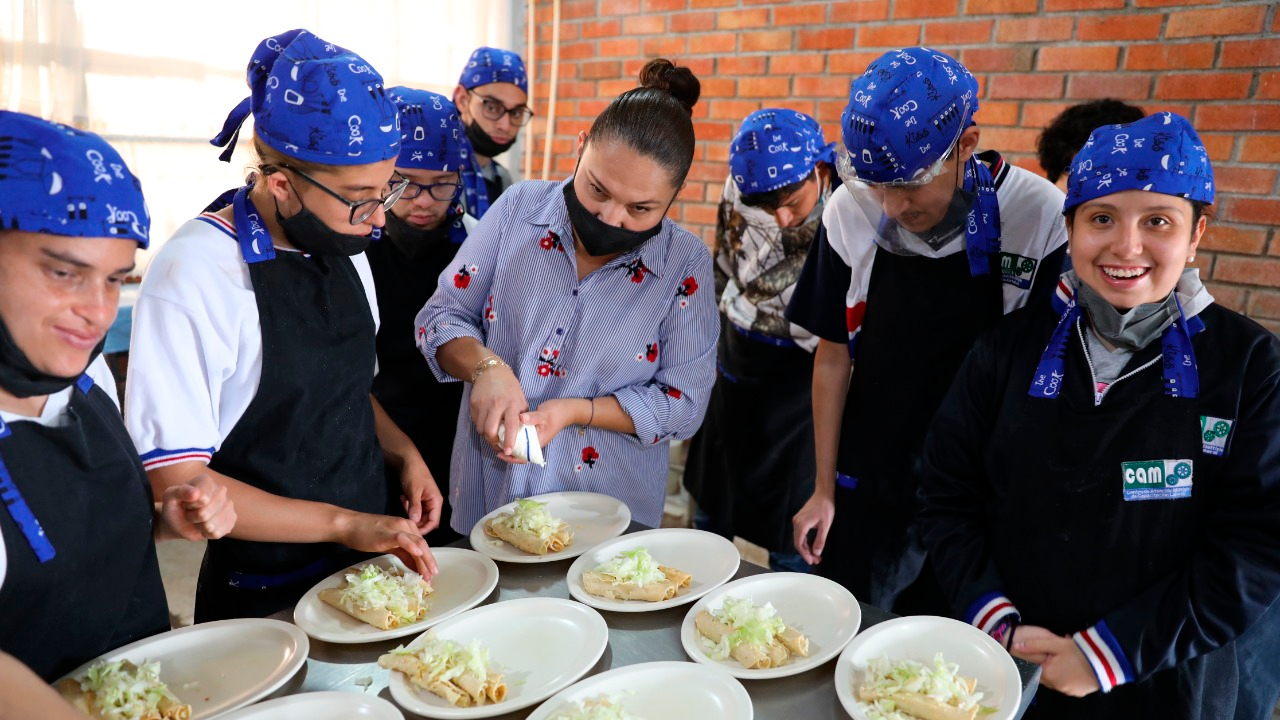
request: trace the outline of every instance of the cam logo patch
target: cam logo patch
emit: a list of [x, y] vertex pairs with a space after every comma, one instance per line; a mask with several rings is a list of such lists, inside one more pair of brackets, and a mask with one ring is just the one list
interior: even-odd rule
[[1001, 252], [999, 255], [1003, 282], [1025, 290], [1030, 288], [1037, 264], [1036, 260], [1011, 253]]
[[1193, 475], [1193, 461], [1189, 459], [1164, 460], [1129, 462], [1122, 463], [1123, 494], [1126, 501], [1136, 501], [1187, 498], [1192, 495]]
[[1205, 454], [1221, 457], [1225, 454], [1226, 446], [1233, 424], [1233, 420], [1205, 416], [1201, 416], [1202, 450]]

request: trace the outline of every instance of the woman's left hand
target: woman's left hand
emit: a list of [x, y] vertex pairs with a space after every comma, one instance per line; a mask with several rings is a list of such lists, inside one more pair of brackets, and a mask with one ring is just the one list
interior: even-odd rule
[[534, 410], [520, 414], [519, 418], [521, 423], [534, 426], [537, 432], [538, 440], [542, 447], [547, 447], [557, 434], [569, 425], [582, 424], [587, 420], [583, 413], [589, 406], [590, 400], [582, 398], [556, 398], [544, 402]]
[[168, 487], [165, 491], [160, 504], [156, 527], [156, 540], [183, 539], [194, 541], [220, 538], [228, 534], [235, 525], [237, 517], [234, 504], [228, 495], [226, 486], [216, 483], [208, 474], [195, 476], [189, 483]]
[[1015, 633], [1012, 652], [1015, 656], [1041, 665], [1042, 672], [1040, 681], [1044, 686], [1071, 697], [1083, 697], [1098, 691], [1101, 687], [1087, 659], [1071, 637], [1059, 636], [1044, 628], [1020, 624]]
[[438, 527], [442, 511], [443, 503], [442, 495], [430, 471], [424, 462], [419, 459], [415, 462], [406, 462], [401, 470], [402, 500], [408, 519], [413, 523], [421, 534], [425, 534]]

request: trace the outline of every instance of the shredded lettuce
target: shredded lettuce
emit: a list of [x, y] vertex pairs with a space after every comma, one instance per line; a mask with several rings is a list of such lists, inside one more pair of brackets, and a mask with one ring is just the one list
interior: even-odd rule
[[546, 509], [547, 503], [526, 499], [517, 499], [515, 510], [499, 515], [497, 521], [510, 527], [536, 534], [539, 538], [544, 540], [551, 536], [560, 526], [561, 520], [552, 516]]
[[550, 720], [642, 720], [642, 719], [625, 711], [615, 698], [602, 696], [598, 698], [585, 700], [579, 703], [577, 708], [563, 710]]
[[[966, 681], [960, 676], [958, 664], [946, 662], [940, 652], [935, 655], [932, 668], [912, 660], [893, 661], [883, 656], [869, 661], [863, 687], [872, 690], [878, 699], [873, 703], [859, 702], [859, 706], [871, 720], [914, 720], [913, 716], [898, 711], [894, 702], [887, 697], [899, 693], [904, 693], [925, 695], [943, 704], [952, 705], [966, 711], [978, 704], [984, 694], [980, 692], [970, 692]], [[980, 706], [984, 715], [995, 710]]]
[[420, 575], [412, 571], [406, 571], [403, 575], [388, 571], [374, 564], [367, 564], [360, 567], [357, 573], [346, 573], [345, 578], [348, 585], [342, 592], [340, 600], [343, 604], [360, 606], [366, 608], [384, 607], [404, 624], [418, 621], [418, 607], [425, 608], [430, 606], [424, 599], [424, 591]]
[[771, 603], [767, 603], [763, 606], [756, 605], [748, 599], [741, 599], [726, 595], [722, 608], [711, 611], [712, 616], [733, 628], [734, 632], [725, 635], [719, 643], [713, 643], [706, 637], [701, 638], [705, 651], [713, 660], [723, 660], [728, 658], [732, 649], [742, 644], [768, 645], [776, 635], [785, 631], [786, 626]]
[[614, 585], [626, 583], [632, 583], [640, 587], [653, 583], [666, 580], [666, 575], [659, 569], [658, 565], [651, 557], [646, 548], [640, 547], [630, 551], [624, 551], [619, 553], [612, 559], [596, 567], [593, 572], [611, 577]]
[[430, 635], [423, 639], [423, 644], [415, 648], [399, 647], [392, 651], [393, 654], [415, 656], [424, 664], [423, 677], [446, 682], [468, 671], [482, 683], [487, 677], [489, 658], [489, 651], [481, 646], [479, 640], [473, 640], [465, 647], [455, 642]]
[[85, 678], [80, 680], [81, 690], [95, 693], [98, 711], [105, 717], [115, 720], [133, 720], [156, 710], [162, 699], [178, 702], [176, 698], [159, 678], [160, 664], [156, 662], [145, 663], [136, 667], [124, 659], [112, 662], [101, 661], [90, 667]]

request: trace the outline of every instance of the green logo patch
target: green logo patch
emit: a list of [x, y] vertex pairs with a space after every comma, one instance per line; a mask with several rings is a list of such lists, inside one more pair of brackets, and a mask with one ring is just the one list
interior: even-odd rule
[[1004, 283], [1013, 285], [1025, 290], [1031, 287], [1037, 263], [1034, 259], [1002, 251], [999, 255], [1002, 277]]
[[1124, 499], [1130, 501], [1173, 499], [1190, 497], [1192, 493], [1193, 477], [1193, 461], [1189, 459], [1183, 460], [1164, 460], [1129, 462], [1122, 463], [1122, 475]]
[[1202, 451], [1206, 454], [1220, 457], [1225, 454], [1226, 446], [1233, 424], [1233, 420], [1205, 416], [1201, 416]]

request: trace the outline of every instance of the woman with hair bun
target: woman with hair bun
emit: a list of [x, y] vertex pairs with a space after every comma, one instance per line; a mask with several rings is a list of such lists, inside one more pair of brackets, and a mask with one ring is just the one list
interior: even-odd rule
[[[580, 490], [609, 494], [627, 503], [638, 522], [655, 527], [661, 522], [670, 440], [690, 438], [700, 425], [715, 375], [715, 350], [719, 327], [710, 256], [703, 242], [665, 217], [685, 183], [693, 157], [695, 140], [691, 114], [701, 86], [690, 70], [656, 58], [642, 68], [639, 86], [615, 98], [579, 139], [574, 175], [561, 182], [523, 182], [507, 190], [473, 231], [417, 319], [417, 342], [437, 378], [467, 382], [449, 476], [454, 529], [466, 533], [485, 513], [516, 498], [554, 491]], [[521, 425], [534, 425], [547, 464], [528, 464], [513, 454]]]

